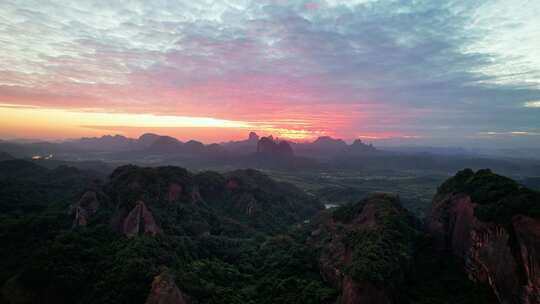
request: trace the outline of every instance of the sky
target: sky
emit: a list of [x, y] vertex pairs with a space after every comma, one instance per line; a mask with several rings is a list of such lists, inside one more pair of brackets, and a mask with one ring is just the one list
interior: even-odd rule
[[348, 1], [326, 0], [133, 1], [90, 1], [2, 0], [0, 4], [0, 138], [27, 138], [60, 139], [109, 134], [136, 136], [148, 131], [209, 142], [243, 138], [250, 131], [296, 140], [307, 140], [326, 135], [350, 140], [358, 138], [377, 143], [437, 145], [478, 145], [502, 147], [540, 147], [540, 1], [512, 0], [354, 0]]

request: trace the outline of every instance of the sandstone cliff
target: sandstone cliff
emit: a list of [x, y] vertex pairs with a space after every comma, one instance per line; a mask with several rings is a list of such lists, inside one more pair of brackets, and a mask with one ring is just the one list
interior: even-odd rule
[[466, 169], [442, 185], [434, 200], [431, 214], [427, 222], [429, 231], [434, 238], [440, 250], [448, 250], [462, 261], [469, 278], [474, 281], [489, 284], [501, 304], [540, 304], [540, 266], [538, 258], [540, 253], [540, 221], [530, 215], [540, 202], [536, 194], [488, 171], [482, 170], [475, 173]]
[[388, 195], [376, 194], [354, 205], [339, 208], [332, 213], [321, 217], [316, 225], [309, 242], [319, 253], [319, 268], [324, 279], [341, 292], [338, 303], [342, 304], [365, 303], [384, 304], [397, 303], [396, 287], [404, 277], [412, 263], [415, 247], [415, 240], [419, 232], [416, 228], [416, 223], [407, 211], [400, 206], [397, 198]]
[[161, 230], [154, 219], [153, 215], [142, 201], [138, 201], [133, 209], [129, 213], [126, 217], [123, 222], [123, 228], [122, 232], [128, 237], [134, 237], [140, 235], [155, 235], [160, 234]]
[[86, 191], [83, 195], [79, 201], [71, 207], [71, 213], [73, 214], [74, 218], [73, 222], [73, 226], [86, 226], [91, 216], [93, 216], [97, 211], [100, 205], [95, 191]]
[[188, 298], [178, 287], [175, 283], [173, 276], [165, 272], [153, 278], [151, 290], [145, 303], [148, 304], [188, 304], [192, 302]]

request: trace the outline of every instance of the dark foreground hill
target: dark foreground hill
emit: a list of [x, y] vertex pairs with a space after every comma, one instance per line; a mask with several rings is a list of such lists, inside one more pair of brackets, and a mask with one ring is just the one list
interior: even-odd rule
[[163, 303], [151, 297], [152, 282], [158, 285], [169, 284], [176, 304], [181, 298], [192, 303], [237, 303], [270, 301], [295, 297], [297, 303], [315, 303], [334, 296], [333, 289], [324, 284], [317, 271], [316, 263], [308, 249], [285, 233], [292, 224], [302, 222], [323, 208], [321, 203], [294, 186], [277, 182], [254, 170], [239, 170], [224, 174], [212, 172], [192, 173], [177, 167], [142, 168], [126, 165], [115, 170], [108, 181], [102, 185], [86, 179], [84, 173], [72, 168], [78, 175], [66, 172], [69, 183], [57, 178], [57, 170], [43, 168], [29, 162], [0, 162], [0, 188], [2, 209], [0, 242], [10, 247], [0, 253], [0, 277], [2, 288], [2, 301], [9, 303], [145, 303]]
[[[434, 202], [434, 221], [442, 222], [444, 230], [432, 230], [434, 242], [414, 216], [400, 205], [399, 197], [376, 193], [356, 203], [325, 211], [316, 198], [289, 184], [278, 182], [255, 170], [239, 170], [227, 173], [205, 172], [193, 173], [178, 167], [144, 168], [130, 165], [117, 168], [106, 181], [98, 181], [86, 172], [68, 167], [47, 169], [26, 161], [0, 161], [0, 240], [4, 248], [0, 253], [0, 303], [333, 303], [425, 304], [430, 303], [477, 304], [496, 303], [495, 292], [501, 303], [537, 303], [534, 297], [538, 239], [533, 226], [522, 225], [513, 232], [521, 250], [510, 246], [509, 265], [529, 265], [516, 274], [519, 294], [524, 295], [523, 282], [530, 282], [529, 301], [506, 302], [501, 294], [513, 294], [514, 286], [481, 279], [489, 276], [474, 277], [454, 248], [449, 255], [441, 250], [440, 239], [448, 240], [448, 216], [437, 217], [442, 195], [478, 189], [488, 191], [501, 184], [501, 179], [477, 178], [466, 170], [444, 184]], [[536, 206], [534, 192], [509, 186], [509, 191], [496, 193], [497, 205], [514, 205], [507, 197], [519, 196], [519, 208], [513, 209], [515, 216], [534, 220]], [[507, 225], [515, 221], [514, 216], [499, 217], [500, 212], [486, 211], [484, 220]], [[450, 244], [455, 248], [468, 248], [465, 236]], [[470, 195], [484, 203], [485, 193], [480, 191]], [[478, 282], [469, 281], [467, 274]], [[472, 175], [473, 187], [468, 187]], [[444, 200], [445, 206], [452, 201]]]
[[465, 271], [472, 280], [488, 284], [500, 303], [540, 303], [540, 193], [524, 187], [510, 179], [495, 174], [488, 170], [480, 170], [476, 172], [464, 169], [441, 186], [434, 200], [433, 209], [428, 223], [430, 231], [434, 237], [440, 250], [447, 250], [463, 262]]

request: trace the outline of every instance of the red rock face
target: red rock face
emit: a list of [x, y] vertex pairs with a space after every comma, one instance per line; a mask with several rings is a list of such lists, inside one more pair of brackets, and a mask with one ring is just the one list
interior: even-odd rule
[[201, 195], [200, 192], [199, 187], [198, 185], [194, 185], [191, 194], [191, 199], [192, 203], [197, 203], [202, 201], [203, 200]]
[[167, 201], [169, 202], [173, 202], [178, 200], [182, 194], [183, 192], [183, 187], [180, 185], [176, 183], [173, 183], [169, 185], [169, 187], [167, 197]]
[[97, 198], [96, 192], [92, 191], [86, 191], [83, 195], [79, 201], [73, 206], [71, 212], [74, 213], [74, 217], [73, 226], [86, 226], [91, 216], [95, 214], [98, 209], [100, 204]]
[[357, 283], [349, 277], [345, 276], [343, 280], [342, 293], [339, 303], [342, 304], [359, 304], [363, 303], [376, 304], [385, 304], [392, 303], [390, 299], [388, 298], [387, 293], [368, 282]]
[[165, 274], [161, 274], [153, 278], [152, 287], [145, 304], [187, 304], [191, 303], [186, 296], [182, 293], [173, 280], [172, 276]]
[[540, 221], [524, 216], [517, 216], [513, 218], [512, 223], [521, 255], [522, 264], [527, 278], [525, 288], [525, 294], [529, 295], [529, 303], [540, 303], [540, 233]]
[[498, 224], [483, 222], [477, 219], [474, 215], [475, 204], [468, 195], [460, 194], [454, 194], [436, 198], [432, 212], [428, 222], [428, 229], [436, 240], [441, 250], [449, 250], [464, 261], [466, 271], [471, 280], [489, 284], [500, 303], [509, 304], [540, 304], [540, 282], [538, 258], [540, 251], [540, 221], [522, 216], [515, 216], [508, 227], [504, 227]]
[[239, 185], [237, 181], [233, 179], [231, 179], [227, 181], [226, 188], [229, 189], [235, 189], [239, 187]]
[[135, 206], [126, 217], [123, 222], [123, 234], [129, 237], [134, 237], [140, 235], [156, 235], [162, 232], [161, 230], [155, 221], [153, 215], [147, 208], [143, 201], [138, 201]]
[[[330, 217], [324, 220], [317, 230], [313, 231], [309, 243], [316, 247], [322, 246], [319, 261], [319, 268], [323, 279], [335, 288], [340, 290], [340, 296], [336, 304], [356, 304], [360, 303], [381, 304], [389, 304], [393, 303], [388, 291], [376, 286], [369, 282], [359, 282], [355, 281], [341, 270], [347, 265], [351, 263], [352, 257], [351, 249], [345, 246], [344, 238], [346, 234], [342, 229], [346, 230], [353, 229], [372, 229], [376, 227], [376, 213], [373, 205], [369, 204], [363, 208], [362, 212], [345, 227], [341, 224], [338, 224]], [[322, 244], [321, 239], [329, 236], [330, 242]]]
[[234, 204], [234, 208], [238, 210], [243, 210], [244, 213], [250, 217], [255, 215], [259, 212], [259, 208], [257, 202], [257, 201], [253, 195], [249, 193], [242, 193], [236, 196], [235, 195]]

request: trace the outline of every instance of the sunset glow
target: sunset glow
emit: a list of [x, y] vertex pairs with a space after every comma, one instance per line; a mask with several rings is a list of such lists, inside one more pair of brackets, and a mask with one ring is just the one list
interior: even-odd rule
[[[37, 106], [19, 106], [11, 104], [0, 104], [0, 127], [4, 136], [13, 135], [22, 137], [26, 134], [55, 138], [55, 134], [58, 139], [80, 135], [85, 136], [95, 136], [104, 132], [134, 136], [139, 136], [140, 130], [159, 130], [176, 136], [185, 137], [182, 131], [190, 133], [197, 129], [212, 129], [209, 133], [220, 132], [215, 130], [227, 129], [231, 131], [241, 131], [241, 135], [232, 137], [232, 139], [241, 139], [251, 130], [285, 139], [298, 140], [314, 139], [318, 136], [327, 135], [329, 132], [305, 128], [314, 128], [309, 122], [299, 120], [295, 121], [253, 122], [236, 121], [203, 117], [168, 116], [163, 115], [121, 113], [110, 113], [41, 108]], [[196, 135], [207, 141], [212, 139], [206, 137], [204, 130], [199, 130]], [[24, 123], [24, 127], [20, 126]]]
[[167, 5], [150, 1], [136, 1], [130, 4], [112, 3], [105, 6], [93, 1], [7, 1], [0, 4], [0, 138], [63, 138], [112, 134], [136, 136], [154, 129], [181, 138], [193, 138], [205, 142], [243, 138], [251, 131], [302, 141], [322, 136], [331, 136], [351, 140], [362, 138], [375, 141], [396, 138], [412, 141], [416, 139], [458, 142], [495, 127], [501, 133], [524, 130], [532, 134], [540, 133], [540, 63], [538, 39], [540, 4], [500, 0], [482, 4], [453, 0], [444, 5], [421, 1], [412, 5], [399, 2], [373, 1], [261, 1], [174, 2]]

